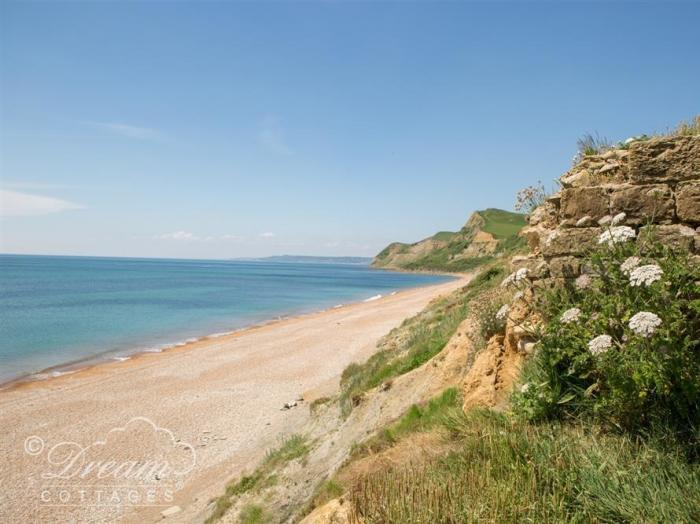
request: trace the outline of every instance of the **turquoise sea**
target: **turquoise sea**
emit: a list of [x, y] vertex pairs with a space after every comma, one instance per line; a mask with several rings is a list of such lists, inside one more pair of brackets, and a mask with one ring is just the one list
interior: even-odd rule
[[228, 332], [249, 325], [284, 316], [310, 312], [391, 293], [405, 288], [446, 281], [449, 277], [374, 270], [365, 265], [328, 263], [300, 263], [257, 261], [225, 261], [0, 255], [0, 383], [67, 363], [94, 358], [124, 358], [137, 351], [158, 352], [186, 341], [209, 335]]

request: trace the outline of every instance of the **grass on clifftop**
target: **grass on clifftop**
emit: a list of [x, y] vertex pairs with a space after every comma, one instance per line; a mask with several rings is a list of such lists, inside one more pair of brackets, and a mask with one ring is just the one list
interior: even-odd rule
[[573, 425], [520, 423], [490, 410], [476, 410], [455, 416], [444, 423], [460, 446], [454, 451], [421, 466], [393, 465], [378, 473], [358, 479], [347, 495], [356, 514], [367, 524], [413, 523], [510, 522], [664, 522], [687, 523], [700, 521], [700, 469], [695, 465], [685, 463], [679, 454], [669, 451], [660, 451], [648, 443], [616, 435], [602, 433], [595, 428]]
[[498, 239], [504, 239], [509, 237], [516, 236], [519, 232], [526, 224], [525, 216], [518, 213], [514, 213], [498, 209], [491, 208], [480, 212], [479, 213], [485, 221], [482, 231], [489, 233]]
[[505, 268], [500, 264], [483, 271], [462, 289], [437, 301], [417, 315], [405, 321], [400, 327], [395, 329], [380, 342], [379, 349], [371, 358], [362, 364], [352, 363], [342, 373], [340, 401], [343, 413], [348, 414], [354, 405], [360, 402], [363, 393], [395, 377], [406, 373], [422, 365], [442, 350], [461, 322], [466, 318], [470, 302], [480, 294], [498, 285], [505, 275]]
[[465, 226], [459, 232], [442, 231], [437, 233], [428, 239], [442, 243], [428, 251], [413, 258], [404, 259], [400, 263], [394, 260], [393, 256], [407, 255], [415, 245], [399, 243], [392, 244], [380, 252], [376, 258], [380, 266], [387, 264], [387, 267], [399, 267], [403, 269], [419, 271], [424, 270], [450, 272], [466, 272], [484, 266], [495, 259], [499, 255], [510, 252], [525, 244], [518, 236], [519, 231], [526, 225], [525, 216], [521, 214], [492, 208], [474, 213], [483, 219], [481, 230], [492, 235], [495, 239], [500, 241], [496, 253], [464, 257], [463, 254], [472, 243], [476, 230], [469, 226]]

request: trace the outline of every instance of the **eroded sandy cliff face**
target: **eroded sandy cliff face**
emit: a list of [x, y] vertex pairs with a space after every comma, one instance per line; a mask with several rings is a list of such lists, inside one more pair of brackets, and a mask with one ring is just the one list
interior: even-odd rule
[[[445, 442], [429, 433], [413, 435], [386, 450], [350, 462], [352, 446], [376, 434], [403, 414], [412, 404], [424, 402], [451, 386], [461, 389], [464, 409], [480, 406], [498, 408], [506, 405], [523, 363], [534, 350], [533, 328], [541, 321], [529, 308], [541, 288], [577, 278], [589, 270], [584, 257], [620, 213], [625, 213], [624, 224], [632, 228], [639, 240], [652, 227], [661, 243], [691, 251], [695, 261], [700, 260], [700, 136], [682, 136], [634, 142], [628, 149], [616, 149], [585, 157], [560, 178], [561, 189], [531, 213], [521, 234], [529, 242], [525, 253], [497, 263], [507, 264], [510, 271], [523, 270], [528, 285], [511, 302], [504, 328], [480, 348], [472, 336], [479, 327], [472, 308], [439, 353], [418, 367], [387, 382], [363, 392], [349, 416], [344, 417], [337, 402], [330, 401], [318, 409], [306, 431], [314, 443], [304, 463], [293, 463], [278, 472], [279, 483], [262, 494], [242, 496], [223, 521], [235, 521], [236, 509], [263, 496], [268, 506], [277, 508], [276, 521], [297, 522], [304, 513], [302, 508], [321, 479], [333, 477], [351, 483], [354, 478], [392, 466], [430, 459], [436, 453], [448, 452], [440, 447]], [[459, 252], [449, 254], [449, 259], [498, 255], [498, 236], [489, 231], [484, 215], [476, 213], [462, 229], [466, 241], [462, 246], [454, 242], [456, 233], [440, 234], [415, 244], [391, 244], [375, 261], [375, 266], [400, 267], [425, 261], [437, 252], [445, 254], [450, 246], [460, 246]], [[306, 524], [348, 523], [350, 503], [341, 496], [316, 508], [302, 521]], [[483, 294], [474, 300], [487, 300]]]

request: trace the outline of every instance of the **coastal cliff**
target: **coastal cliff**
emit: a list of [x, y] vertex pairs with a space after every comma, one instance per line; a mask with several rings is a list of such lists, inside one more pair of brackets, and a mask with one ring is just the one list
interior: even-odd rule
[[[383, 337], [371, 359], [350, 365], [343, 373], [336, 396], [310, 397], [311, 424], [270, 456], [294, 450], [289, 459], [269, 470], [266, 465], [235, 481], [211, 509], [210, 518], [233, 522], [258, 522], [254, 518], [303, 524], [498, 521], [535, 521], [696, 522], [700, 517], [700, 445], [695, 429], [700, 423], [700, 316], [698, 312], [700, 264], [700, 120], [666, 136], [640, 138], [584, 152], [572, 168], [559, 178], [561, 190], [538, 201], [526, 216], [491, 209], [475, 213], [458, 233], [444, 232], [414, 244], [391, 244], [374, 259], [373, 267], [456, 271], [468, 260], [481, 270], [459, 289], [441, 297]], [[494, 218], [506, 227], [495, 233]]]
[[377, 268], [432, 271], [468, 271], [487, 263], [517, 243], [518, 233], [526, 224], [524, 215], [497, 209], [487, 209], [474, 212], [461, 229], [455, 232], [441, 231], [432, 236], [412, 244], [397, 242], [390, 244], [373, 259], [372, 266]]

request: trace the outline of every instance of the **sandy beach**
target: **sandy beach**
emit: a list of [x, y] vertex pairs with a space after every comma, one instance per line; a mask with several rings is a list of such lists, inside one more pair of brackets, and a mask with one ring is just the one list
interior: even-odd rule
[[[222, 492], [225, 482], [251, 468], [269, 449], [304, 425], [309, 416], [308, 401], [336, 392], [340, 375], [349, 362], [365, 360], [375, 349], [378, 339], [439, 296], [465, 284], [464, 278], [437, 285], [407, 290], [374, 300], [254, 327], [230, 335], [206, 339], [158, 354], [143, 354], [126, 361], [106, 363], [48, 380], [22, 384], [0, 392], [0, 455], [3, 467], [0, 473], [0, 522], [152, 522], [164, 519], [160, 512], [182, 508], [166, 519], [173, 522], [197, 521], [209, 500]], [[158, 471], [139, 468], [150, 461], [170, 467]], [[303, 398], [296, 407], [286, 410], [284, 403]]]

